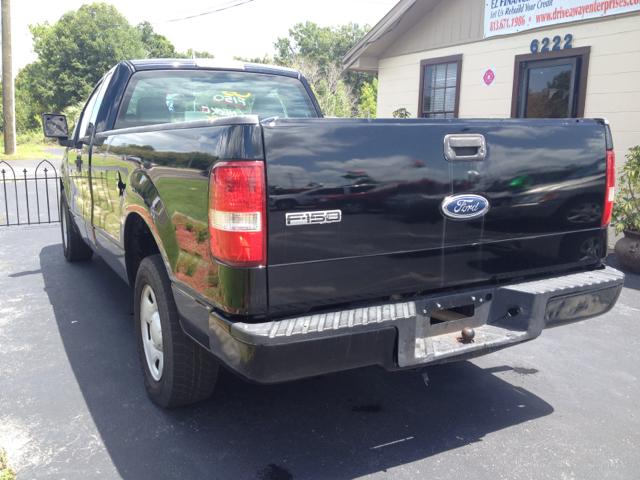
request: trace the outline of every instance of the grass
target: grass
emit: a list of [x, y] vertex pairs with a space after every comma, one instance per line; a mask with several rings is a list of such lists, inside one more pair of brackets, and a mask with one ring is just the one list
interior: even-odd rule
[[42, 159], [47, 159], [59, 157], [59, 156], [43, 150], [47, 148], [58, 147], [56, 140], [45, 140], [41, 133], [34, 132], [17, 136], [17, 154], [13, 155], [5, 155], [4, 140], [0, 134], [0, 160]]
[[[208, 183], [206, 177], [199, 179], [163, 178], [158, 180], [156, 185], [161, 193], [163, 201], [170, 217], [177, 211], [186, 216], [205, 223], [208, 223]], [[185, 228], [190, 231], [196, 230], [195, 225], [191, 225], [191, 230], [189, 230], [189, 226], [185, 222]]]
[[195, 238], [197, 243], [200, 244], [204, 243], [205, 241], [208, 237], [208, 227], [205, 225], [197, 225], [195, 228]]
[[208, 237], [208, 226], [200, 224], [195, 224], [188, 219], [183, 222], [185, 229], [189, 232], [194, 232], [196, 241], [198, 244], [202, 244]]
[[178, 272], [182, 269], [183, 273], [189, 277], [193, 277], [196, 272], [199, 263], [198, 258], [185, 252], [181, 252], [180, 259], [178, 265]]
[[0, 480], [14, 480], [16, 475], [14, 471], [9, 467], [6, 460], [6, 456], [4, 451], [0, 446]]

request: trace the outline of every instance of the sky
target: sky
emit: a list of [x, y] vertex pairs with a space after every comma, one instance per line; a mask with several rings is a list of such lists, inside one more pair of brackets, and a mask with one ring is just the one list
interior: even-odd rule
[[[228, 4], [230, 0], [189, 0], [169, 1], [112, 0], [106, 2], [114, 5], [133, 26], [145, 20], [152, 22], [155, 31], [167, 37], [181, 53], [191, 48], [212, 53], [219, 59], [231, 59], [235, 56], [251, 58], [275, 54], [273, 43], [280, 37], [288, 36], [288, 30], [297, 23], [311, 21], [321, 26], [341, 25], [350, 22], [374, 25], [396, 4], [398, 0], [249, 0], [244, 4], [226, 10], [179, 21], [168, 21], [200, 14]], [[54, 23], [67, 11], [78, 9], [81, 5], [93, 2], [78, 0], [15, 0], [11, 2], [12, 28], [13, 68], [14, 75], [27, 64], [38, 59], [33, 50], [28, 24]]]

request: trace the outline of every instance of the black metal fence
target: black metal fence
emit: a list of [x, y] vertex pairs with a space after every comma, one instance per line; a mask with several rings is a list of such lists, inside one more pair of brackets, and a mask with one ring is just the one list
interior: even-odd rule
[[59, 222], [59, 203], [60, 199], [59, 186], [60, 178], [56, 169], [49, 161], [43, 159], [31, 173], [26, 167], [17, 174], [13, 167], [5, 161], [0, 161], [0, 181], [2, 185], [0, 189], [0, 227], [26, 225], [46, 224]]

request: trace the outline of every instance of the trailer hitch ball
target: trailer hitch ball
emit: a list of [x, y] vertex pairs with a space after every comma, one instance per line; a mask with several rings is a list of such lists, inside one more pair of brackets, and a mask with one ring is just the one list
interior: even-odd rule
[[472, 342], [475, 336], [475, 332], [473, 328], [468, 328], [468, 327], [463, 329], [461, 333], [463, 342], [466, 343]]

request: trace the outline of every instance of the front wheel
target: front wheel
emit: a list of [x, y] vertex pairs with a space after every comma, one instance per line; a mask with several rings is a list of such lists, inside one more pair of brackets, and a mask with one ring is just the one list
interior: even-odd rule
[[62, 192], [60, 200], [60, 217], [62, 240], [63, 252], [66, 259], [70, 262], [77, 262], [86, 261], [92, 258], [93, 254], [93, 250], [85, 243], [81, 235], [77, 230], [68, 206], [64, 192]]
[[218, 365], [211, 354], [187, 336], [182, 329], [168, 276], [161, 255], [153, 255], [142, 260], [137, 274], [135, 286], [135, 302], [134, 311], [138, 349], [146, 390], [153, 401], [164, 408], [183, 406], [206, 399], [212, 394], [217, 379]]

